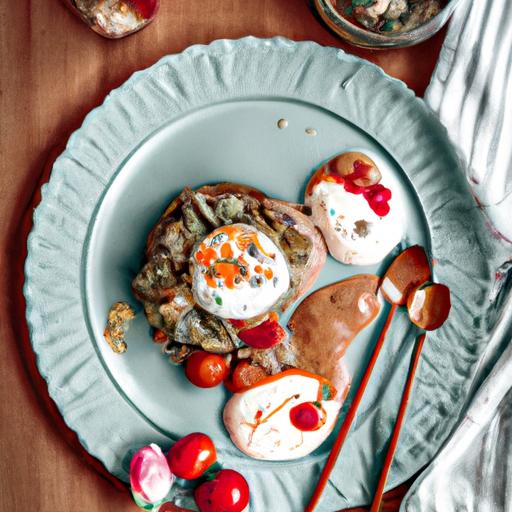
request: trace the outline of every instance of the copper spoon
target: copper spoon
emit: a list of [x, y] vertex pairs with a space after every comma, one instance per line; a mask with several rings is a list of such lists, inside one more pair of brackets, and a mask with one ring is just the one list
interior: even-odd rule
[[431, 273], [428, 258], [423, 248], [419, 246], [411, 246], [398, 255], [384, 274], [380, 288], [386, 300], [391, 303], [391, 307], [382, 330], [379, 336], [358, 389], [341, 426], [314, 492], [304, 512], [313, 512], [327, 484], [328, 480], [354, 419], [384, 342], [387, 331], [398, 306], [405, 305], [410, 292], [419, 285], [431, 279]]
[[[451, 306], [449, 289], [445, 286], [440, 284], [429, 284], [420, 287], [410, 294], [407, 302], [409, 317], [414, 324], [427, 331], [439, 328], [447, 319]], [[404, 420], [409, 398], [426, 335], [425, 332], [419, 336], [411, 362], [411, 366], [402, 396], [398, 414], [377, 486], [370, 510], [370, 512], [379, 512], [381, 506], [384, 489], [397, 445], [402, 425]]]

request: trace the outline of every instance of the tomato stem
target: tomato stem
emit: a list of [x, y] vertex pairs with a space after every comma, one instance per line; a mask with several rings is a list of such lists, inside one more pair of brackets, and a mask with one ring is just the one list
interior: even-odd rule
[[218, 472], [222, 469], [222, 465], [217, 461], [216, 461], [207, 469], [203, 475], [203, 478], [204, 476], [206, 480], [213, 480]]

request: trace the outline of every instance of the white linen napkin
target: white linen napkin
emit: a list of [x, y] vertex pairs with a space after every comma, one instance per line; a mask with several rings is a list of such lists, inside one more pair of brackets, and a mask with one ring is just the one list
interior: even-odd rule
[[512, 327], [512, 297], [510, 293], [496, 335], [508, 341], [508, 346], [475, 397], [459, 426], [433, 461], [415, 482], [403, 500], [401, 507], [402, 512], [450, 511], [503, 512], [512, 510], [512, 348], [510, 341]]
[[434, 75], [425, 95], [425, 101], [437, 114], [445, 126], [463, 162], [476, 200], [487, 217], [496, 243], [496, 252], [504, 255], [497, 268], [495, 293], [489, 299], [496, 311], [496, 320], [485, 355], [475, 378], [475, 390], [484, 380], [455, 431], [433, 461], [415, 482], [403, 500], [400, 511], [405, 512], [464, 511], [493, 512], [512, 511], [512, 214], [512, 0], [464, 0], [454, 14]]
[[437, 114], [445, 126], [465, 165], [467, 178], [482, 209], [488, 216], [499, 235], [512, 243], [512, 0], [463, 0], [454, 12], [435, 72], [425, 95], [425, 101]]

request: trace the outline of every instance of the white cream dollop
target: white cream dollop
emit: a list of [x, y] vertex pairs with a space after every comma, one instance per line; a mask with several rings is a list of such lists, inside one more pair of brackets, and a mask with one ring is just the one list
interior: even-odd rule
[[248, 319], [268, 312], [288, 290], [290, 285], [290, 276], [286, 259], [281, 251], [271, 239], [254, 227], [244, 224], [234, 224], [218, 228], [208, 235], [199, 245], [192, 256], [193, 272], [193, 292], [196, 302], [207, 311], [222, 318], [235, 319]]
[[389, 213], [381, 218], [371, 208], [364, 196], [346, 191], [342, 184], [325, 181], [321, 181], [313, 187], [310, 195], [306, 195], [306, 204], [312, 208], [312, 220], [322, 232], [331, 255], [339, 261], [346, 264], [361, 265], [368, 265], [380, 262], [400, 241], [403, 235], [404, 229], [401, 209], [397, 207], [397, 200], [393, 198], [389, 201], [390, 209]]
[[[321, 383], [313, 377], [295, 374], [282, 377], [240, 393], [236, 393], [227, 403], [224, 410], [224, 422], [233, 442], [242, 452], [256, 459], [273, 460], [289, 460], [305, 456], [320, 446], [333, 430], [341, 405], [340, 401], [330, 400], [318, 400], [319, 387]], [[316, 402], [319, 401], [326, 414], [326, 422], [316, 431], [301, 431], [292, 424], [290, 418], [290, 409], [304, 402]]]

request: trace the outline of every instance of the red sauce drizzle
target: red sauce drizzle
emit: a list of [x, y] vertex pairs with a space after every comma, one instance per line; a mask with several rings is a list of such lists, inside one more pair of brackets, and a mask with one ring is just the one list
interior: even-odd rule
[[322, 181], [333, 182], [343, 186], [346, 191], [357, 195], [362, 194], [368, 203], [370, 207], [378, 216], [383, 217], [389, 213], [390, 207], [388, 203], [392, 196], [391, 190], [379, 183], [365, 187], [357, 186], [354, 181], [366, 175], [371, 166], [360, 160], [355, 160], [353, 164], [353, 173], [343, 176], [339, 175], [332, 165], [334, 161], [334, 159], [320, 168], [311, 179], [308, 184], [306, 190], [306, 194], [311, 195], [314, 187]]

